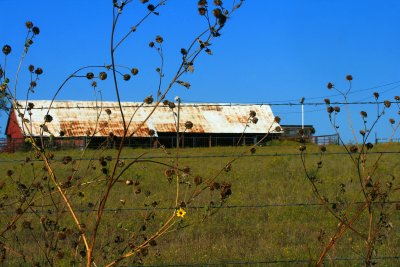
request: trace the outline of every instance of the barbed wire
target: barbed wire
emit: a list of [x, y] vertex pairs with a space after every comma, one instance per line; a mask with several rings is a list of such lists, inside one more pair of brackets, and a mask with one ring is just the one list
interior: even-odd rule
[[[211, 209], [254, 209], [277, 208], [306, 208], [310, 207], [312, 208], [316, 208], [328, 205], [333, 205], [338, 203], [331, 202], [329, 203], [277, 203], [249, 205], [228, 205], [218, 206], [214, 205], [202, 206], [189, 206], [184, 209], [198, 210]], [[149, 205], [146, 207], [139, 207], [129, 208], [125, 207], [113, 208], [104, 209], [104, 212], [111, 212], [115, 213], [120, 212], [127, 212], [146, 211], [150, 210], [171, 211], [177, 209], [174, 207], [154, 207]], [[379, 201], [370, 203], [373, 205], [391, 205], [400, 204], [400, 200], [394, 200], [385, 202]], [[98, 210], [94, 208], [82, 208], [74, 210], [75, 212], [82, 213], [97, 212]], [[30, 209], [24, 212], [28, 214], [37, 213], [41, 214], [43, 213], [54, 212], [57, 210], [50, 209], [41, 211], [39, 210], [31, 211]], [[15, 211], [0, 210], [0, 214], [14, 214]], [[358, 200], [357, 202], [348, 203], [348, 205], [360, 205], [366, 203]], [[32, 206], [32, 208], [42, 208], [44, 207], [38, 206]]]
[[[232, 158], [240, 156], [241, 158], [246, 157], [289, 157], [300, 156], [300, 152], [296, 153], [279, 153], [257, 154], [258, 153], [252, 154], [247, 154], [241, 155], [243, 154], [215, 155], [210, 154], [206, 155], [180, 155], [179, 158], [182, 159], [191, 159], [214, 158]], [[395, 155], [400, 154], [400, 151], [378, 151], [376, 152], [368, 152], [367, 154], [377, 155], [381, 155], [390, 154]], [[148, 159], [176, 159], [176, 156], [169, 156], [163, 155], [165, 156], [144, 156], [139, 159]], [[26, 162], [26, 159], [0, 159], [0, 163], [8, 163], [12, 162], [19, 163]], [[323, 152], [323, 155], [334, 155], [345, 156], [350, 154], [347, 152]], [[93, 158], [77, 158], [72, 160], [81, 161], [85, 161], [98, 160], [98, 158], [91, 157]], [[311, 153], [306, 153], [307, 156], [320, 156], [322, 152], [313, 152]], [[120, 157], [119, 160], [136, 160], [138, 157]], [[29, 162], [42, 162], [42, 159], [29, 159], [28, 163]], [[53, 159], [53, 161], [63, 161], [63, 157]]]
[[[300, 103], [299, 101], [293, 102], [280, 103], [268, 102], [241, 103], [181, 103], [181, 108], [190, 107], [216, 107], [247, 106], [265, 106], [263, 105], [272, 106], [324, 106], [328, 105], [324, 102], [308, 102]], [[30, 110], [38, 110], [49, 109], [51, 110], [66, 109], [119, 109], [118, 105], [99, 105], [95, 106], [87, 105], [78, 106], [80, 105], [73, 106], [70, 105], [66, 106], [54, 106], [50, 107], [48, 106], [34, 107]], [[376, 105], [378, 104], [381, 105], [386, 103], [383, 101], [364, 101], [344, 102], [336, 101], [329, 104], [332, 105]], [[155, 104], [145, 105], [142, 106], [142, 102], [135, 102], [131, 104], [125, 104], [122, 102], [121, 108], [153, 108], [157, 106]], [[62, 102], [66, 102], [69, 104], [74, 104], [74, 102], [80, 102], [78, 101], [59, 101]], [[162, 104], [157, 107], [169, 107]], [[398, 103], [397, 101], [391, 101], [394, 103]], [[34, 103], [36, 100], [30, 100]], [[92, 102], [90, 101], [81, 101], [84, 102]], [[106, 103], [109, 101], [105, 101]]]
[[[225, 266], [230, 265], [234, 266], [243, 265], [260, 265], [283, 264], [309, 263], [310, 259], [295, 259], [289, 260], [279, 259], [281, 260], [276, 260], [254, 261], [224, 261], [213, 263], [204, 263], [182, 264], [173, 264], [151, 265], [145, 265], [148, 267], [157, 267], [166, 266], [166, 267], [173, 266], [181, 267], [204, 266]], [[371, 260], [381, 261], [394, 260], [400, 259], [400, 256], [395, 255], [391, 256], [387, 256], [375, 257]], [[337, 261], [346, 261], [344, 262], [353, 261], [359, 261], [365, 263], [365, 259], [361, 258], [333, 258], [330, 260]], [[129, 267], [138, 267], [144, 265], [129, 265]]]

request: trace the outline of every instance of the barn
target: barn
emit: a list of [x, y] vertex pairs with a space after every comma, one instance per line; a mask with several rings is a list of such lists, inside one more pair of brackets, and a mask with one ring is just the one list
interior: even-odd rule
[[[201, 103], [180, 103], [164, 102], [154, 109], [155, 105], [136, 102], [121, 102], [122, 108], [126, 123], [129, 124], [128, 131], [128, 136], [125, 140], [127, 146], [152, 146], [163, 145], [167, 147], [176, 147], [178, 120], [179, 116], [180, 145], [184, 147], [211, 146], [245, 144], [254, 144], [269, 132], [271, 138], [281, 135], [276, 129], [279, 124], [274, 121], [274, 116], [269, 105], [231, 104], [221, 103], [217, 104]], [[6, 133], [9, 146], [17, 147], [22, 145], [26, 136], [31, 136], [45, 141], [47, 145], [57, 147], [83, 147], [89, 143], [89, 147], [98, 147], [103, 145], [114, 146], [118, 143], [124, 131], [122, 116], [117, 102], [75, 101], [63, 101], [31, 100], [13, 105], [8, 120]], [[258, 120], [254, 124], [249, 115], [251, 111], [254, 111]], [[194, 125], [189, 129], [184, 125], [188, 121]]]

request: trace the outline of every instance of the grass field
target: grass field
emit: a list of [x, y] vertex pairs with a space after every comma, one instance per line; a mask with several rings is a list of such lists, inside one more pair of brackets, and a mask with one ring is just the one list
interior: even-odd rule
[[[232, 194], [222, 208], [218, 208], [221, 198], [218, 190], [206, 190], [186, 207], [187, 216], [157, 241], [157, 245], [142, 253], [147, 256], [134, 257], [123, 263], [126, 267], [137, 265], [143, 260], [144, 265], [201, 265], [214, 264], [221, 266], [263, 266], [271, 264], [278, 266], [306, 266], [310, 257], [315, 259], [334, 232], [339, 222], [319, 203], [303, 170], [297, 144], [285, 143], [259, 147], [254, 155], [249, 154], [234, 162], [229, 172], [222, 171], [216, 179], [220, 184], [224, 182], [231, 184]], [[60, 258], [59, 265], [70, 266], [73, 260], [77, 266], [84, 261], [83, 249], [72, 223], [64, 206], [56, 204], [61, 202], [59, 195], [54, 192], [40, 161], [35, 161], [33, 153], [0, 154], [1, 184], [1, 207], [0, 228], [4, 230], [8, 222], [17, 216], [16, 210], [22, 207], [20, 184], [40, 183], [42, 189], [24, 197], [34, 202], [16, 223], [16, 228], [5, 232], [0, 240], [13, 248], [14, 252], [7, 252], [5, 266], [30, 266], [35, 262], [45, 263], [42, 251], [50, 250], [51, 244], [46, 244], [46, 240], [55, 240], [48, 235], [66, 232], [66, 238], [57, 241], [56, 251], [48, 254]], [[112, 259], [125, 248], [126, 241], [147, 237], [160, 226], [175, 208], [175, 180], [169, 181], [164, 174], [168, 164], [176, 164], [176, 153], [172, 149], [168, 155], [161, 150], [126, 149], [123, 153], [124, 163], [128, 164], [130, 159], [146, 153], [143, 157], [147, 161], [135, 164], [124, 174], [112, 192], [101, 229], [96, 258], [100, 265]], [[96, 205], [105, 182], [99, 157], [115, 156], [116, 150], [93, 151], [87, 150], [83, 160], [78, 160], [82, 151], [56, 151], [53, 163], [60, 182], [70, 182], [67, 190], [81, 221], [90, 232]], [[356, 170], [341, 147], [327, 146], [327, 154], [323, 157], [318, 186], [321, 194], [331, 202], [342, 203], [349, 214], [353, 214], [358, 205], [353, 203], [364, 199], [356, 177]], [[190, 166], [190, 174], [181, 178], [179, 201], [189, 202], [192, 191], [203, 185], [195, 185], [192, 178], [199, 174], [205, 180], [219, 172], [232, 157], [247, 148], [217, 147], [216, 148], [180, 149], [179, 167]], [[375, 257], [379, 266], [400, 266], [400, 207], [398, 202], [386, 204], [383, 208], [389, 216], [393, 228], [377, 247]], [[347, 231], [337, 242], [326, 261], [326, 266], [362, 266], [366, 241], [352, 231]], [[383, 185], [388, 182], [398, 189], [400, 176], [399, 155], [386, 153], [381, 156], [375, 175]], [[369, 155], [367, 165], [372, 166], [382, 152], [400, 152], [400, 144], [382, 144], [374, 147]], [[309, 168], [314, 168], [319, 160], [318, 146], [308, 145], [306, 163]], [[367, 232], [368, 222], [367, 214], [362, 214], [354, 226], [360, 232]], [[52, 228], [50, 221], [55, 222], [56, 231], [43, 233], [43, 223]], [[400, 190], [394, 190], [390, 197], [391, 202], [400, 200]], [[106, 160], [106, 169], [113, 165], [114, 159]], [[73, 160], [67, 164], [61, 162], [69, 155]], [[52, 202], [63, 208], [53, 211]], [[13, 171], [12, 177], [7, 176], [8, 169]], [[133, 185], [127, 185], [125, 180], [132, 180]], [[25, 255], [25, 261], [19, 254]]]

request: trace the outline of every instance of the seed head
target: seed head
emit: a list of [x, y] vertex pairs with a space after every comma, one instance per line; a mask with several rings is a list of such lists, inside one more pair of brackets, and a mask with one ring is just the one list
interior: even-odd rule
[[303, 152], [304, 151], [306, 150], [306, 146], [302, 145], [300, 146], [299, 147], [299, 151]]
[[367, 116], [367, 112], [363, 111], [361, 111], [360, 114], [362, 118], [366, 118]]
[[326, 98], [324, 100], [325, 104], [329, 105], [330, 103], [330, 99]]
[[159, 35], [157, 35], [155, 41], [156, 39], [156, 42], [161, 44], [162, 42], [163, 44], [163, 37]]
[[155, 44], [153, 44], [155, 43], [151, 41], [149, 44], [149, 47], [152, 48], [153, 48]]
[[387, 100], [385, 100], [384, 103], [385, 107], [388, 108], [391, 106], [391, 102]]
[[198, 3], [199, 8], [200, 7], [204, 6], [208, 6], [206, 5], [208, 4], [206, 0], [199, 0]]
[[334, 89], [334, 84], [330, 82], [327, 84], [327, 87], [330, 91], [333, 87]]
[[280, 123], [281, 119], [279, 116], [275, 116], [274, 120], [276, 123]]
[[95, 81], [94, 80], [91, 84], [92, 87], [96, 88], [97, 86], [97, 82]]
[[217, 8], [213, 10], [212, 13], [216, 18], [220, 18], [222, 14], [222, 12], [220, 8]]
[[112, 113], [110, 109], [106, 108], [108, 109], [105, 109], [105, 111], [107, 115], [111, 115], [111, 113]]
[[379, 98], [379, 93], [378, 92], [374, 92], [373, 95], [376, 100]]
[[188, 53], [188, 52], [185, 48], [181, 48], [180, 52], [181, 52], [182, 55], [187, 55]]
[[373, 144], [371, 143], [367, 143], [366, 146], [368, 150], [372, 149], [373, 148]]
[[163, 105], [167, 106], [168, 104], [169, 106], [169, 101], [168, 100], [164, 100], [163, 103]]
[[257, 148], [254, 147], [250, 148], [250, 152], [251, 154], [255, 154], [256, 150], [256, 149]]
[[281, 132], [282, 130], [283, 129], [279, 126], [276, 126], [275, 129], [276, 132]]
[[38, 35], [40, 33], [40, 29], [39, 28], [35, 26], [35, 27], [32, 28], [32, 32], [36, 35]]
[[30, 83], [30, 87], [33, 88], [35, 88], [37, 85], [36, 81], [31, 81]]
[[250, 117], [255, 117], [256, 116], [256, 112], [252, 110], [251, 110], [249, 114]]
[[257, 124], [258, 120], [258, 118], [257, 117], [253, 117], [252, 119], [252, 123]]
[[322, 145], [319, 147], [319, 148], [321, 152], [326, 152], [326, 146]]
[[199, 14], [202, 16], [204, 16], [206, 14], [207, 10], [207, 9], [203, 7], [199, 7], [198, 10]]
[[129, 81], [131, 77], [130, 74], [125, 74], [124, 73], [123, 78], [125, 81]]
[[214, 0], [214, 5], [218, 6], [222, 6], [223, 4], [224, 3], [220, 0]]
[[46, 116], [45, 114], [44, 120], [46, 123], [50, 123], [53, 119], [53, 117], [51, 115], [47, 114]]
[[335, 106], [334, 109], [335, 112], [338, 113], [340, 112], [340, 107], [339, 106]]
[[105, 72], [100, 72], [99, 76], [100, 80], [106, 80], [107, 78], [107, 73]]
[[227, 17], [225, 15], [221, 14], [218, 18], [218, 22], [220, 26], [222, 26], [226, 23]]
[[346, 80], [350, 81], [354, 80], [353, 79], [352, 75], [347, 75], [346, 78]]
[[143, 102], [149, 105], [153, 103], [154, 100], [151, 94], [150, 96], [146, 97]]
[[40, 75], [43, 73], [43, 69], [39, 67], [37, 69], [36, 67], [35, 74]]
[[150, 3], [147, 7], [147, 9], [151, 12], [153, 12], [155, 10], [155, 6], [151, 4]]
[[2, 49], [2, 51], [6, 56], [11, 53], [12, 49], [11, 50], [11, 46], [7, 45], [4, 45]]
[[92, 72], [88, 72], [86, 75], [86, 78], [89, 79], [89, 80], [94, 78], [94, 74]]
[[131, 71], [132, 75], [134, 75], [134, 76], [138, 74], [139, 70], [136, 68], [132, 68]]
[[359, 150], [358, 149], [357, 145], [352, 145], [349, 149], [351, 153], [355, 153]]
[[155, 130], [151, 129], [149, 129], [148, 134], [150, 136], [154, 136], [155, 134]]
[[33, 23], [31, 21], [27, 21], [25, 24], [28, 29], [31, 29], [33, 27]]
[[174, 102], [169, 102], [168, 105], [170, 109], [174, 109], [176, 106]]
[[327, 107], [327, 111], [329, 114], [333, 113], [334, 109], [332, 106], [328, 106], [330, 107]]
[[141, 0], [141, 4], [142, 2], [143, 4], [148, 2], [150, 0]]
[[395, 120], [392, 118], [389, 119], [390, 124], [395, 124]]
[[185, 124], [185, 128], [188, 129], [192, 129], [193, 127], [193, 123], [190, 121], [186, 121]]
[[365, 136], [366, 132], [364, 130], [360, 130], [359, 133], [363, 136]]
[[397, 101], [400, 101], [400, 96], [396, 96], [393, 98]]
[[35, 68], [33, 65], [29, 65], [28, 68], [29, 72], [33, 72]]

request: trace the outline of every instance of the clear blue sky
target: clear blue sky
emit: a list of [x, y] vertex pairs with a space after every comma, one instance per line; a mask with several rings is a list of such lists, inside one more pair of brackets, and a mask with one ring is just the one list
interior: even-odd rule
[[[331, 81], [338, 87], [347, 88], [347, 83], [344, 78], [348, 73], [354, 76], [353, 89], [355, 93], [350, 95], [350, 101], [373, 101], [372, 93], [377, 90], [381, 95], [381, 99], [393, 100], [393, 95], [400, 95], [400, 37], [400, 0], [247, 0], [227, 23], [220, 38], [214, 40], [211, 47], [214, 54], [210, 56], [204, 53], [198, 60], [193, 74], [187, 74], [182, 79], [192, 84], [190, 91], [178, 85], [172, 90], [168, 98], [180, 95], [184, 102], [284, 103], [289, 102], [297, 103], [299, 98], [305, 97], [305, 102], [322, 102], [325, 97], [331, 96], [331, 101], [340, 101], [335, 92], [327, 90], [326, 84]], [[14, 73], [21, 54], [26, 30], [24, 24], [29, 19], [42, 29], [24, 63], [19, 88], [19, 97], [23, 98], [26, 92], [28, 73], [26, 69], [29, 64], [42, 67], [44, 71], [33, 99], [49, 99], [65, 78], [79, 66], [110, 64], [109, 43], [112, 14], [111, 1], [80, 1], [76, 0], [60, 1], [26, 1], [0, 0], [0, 45], [9, 44], [14, 49], [8, 60], [8, 73]], [[117, 54], [118, 64], [139, 68], [140, 74], [120, 88], [124, 101], [142, 101], [145, 96], [156, 93], [158, 80], [155, 70], [159, 65], [159, 59], [154, 51], [147, 45], [157, 34], [164, 37], [166, 85], [180, 62], [180, 47], [187, 47], [196, 34], [205, 27], [205, 20], [197, 14], [197, 0], [169, 0], [166, 5], [159, 9], [160, 16], [152, 16], [121, 47]], [[59, 96], [59, 100], [94, 100], [93, 91], [86, 79], [79, 79], [70, 83]], [[324, 106], [305, 106], [305, 123], [314, 125], [318, 134], [334, 133], [328, 122]], [[146, 6], [135, 0], [125, 10], [118, 27], [117, 36], [121, 36], [145, 14]], [[282, 124], [301, 124], [300, 106], [272, 106], [274, 113], [282, 118]], [[380, 137], [390, 137], [389, 118], [400, 119], [394, 106], [374, 131]], [[351, 106], [357, 132], [360, 126], [359, 110], [367, 110], [371, 123], [374, 112], [371, 106]], [[115, 95], [111, 85], [108, 81], [99, 85], [104, 100], [115, 100]], [[342, 106], [341, 121], [345, 141], [351, 140]], [[7, 116], [3, 113], [0, 119], [3, 134]], [[15, 77], [9, 75], [12, 83]]]

